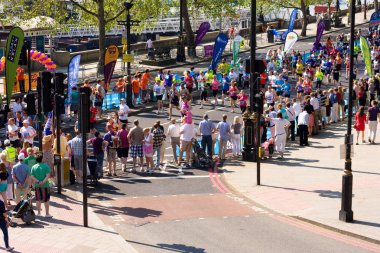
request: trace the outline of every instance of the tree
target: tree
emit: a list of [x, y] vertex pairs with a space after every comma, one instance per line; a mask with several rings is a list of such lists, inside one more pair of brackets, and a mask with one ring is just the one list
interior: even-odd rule
[[[20, 5], [28, 7], [21, 16], [21, 20], [26, 20], [36, 16], [42, 15], [52, 17], [60, 24], [61, 28], [70, 25], [82, 26], [91, 25], [97, 26], [99, 30], [99, 52], [98, 73], [102, 74], [104, 65], [106, 31], [116, 24], [117, 19], [126, 13], [124, 5], [125, 1], [115, 0], [93, 0], [81, 1], [73, 0], [65, 1], [72, 4], [78, 12], [80, 17], [80, 21], [71, 19], [67, 20], [68, 14], [66, 2], [54, 0], [34, 0], [31, 5], [30, 0], [13, 0]], [[138, 8], [131, 8], [131, 16], [135, 19], [144, 21], [149, 20], [153, 21], [168, 9], [167, 1], [163, 0], [129, 0]], [[145, 25], [149, 25], [149, 22], [142, 22], [141, 25], [138, 29], [142, 29]], [[44, 5], [44, 9], [40, 7]]]
[[[195, 56], [195, 47], [194, 40], [195, 36], [191, 24], [189, 12], [194, 11], [198, 13], [202, 13], [206, 16], [211, 18], [218, 19], [221, 17], [229, 17], [236, 16], [238, 12], [238, 7], [241, 7], [247, 4], [248, 0], [237, 0], [233, 1], [229, 0], [183, 0], [183, 15], [184, 27], [186, 34], [186, 40], [190, 56]], [[180, 2], [180, 0], [177, 1]]]
[[306, 32], [308, 20], [307, 14], [308, 12], [308, 8], [312, 5], [320, 3], [325, 3], [325, 1], [321, 0], [268, 0], [266, 4], [277, 6], [281, 8], [295, 8], [300, 10], [302, 14], [302, 27], [301, 36], [306, 36]]

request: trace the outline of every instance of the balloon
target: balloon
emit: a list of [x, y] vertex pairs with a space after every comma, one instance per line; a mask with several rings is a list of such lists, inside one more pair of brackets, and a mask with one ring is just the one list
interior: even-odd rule
[[30, 56], [32, 56], [33, 55], [35, 51], [33, 50], [30, 51]]
[[52, 62], [51, 59], [48, 60], [51, 60], [44, 65], [48, 65], [49, 66], [54, 64], [53, 60]]
[[46, 55], [40, 60], [43, 61], [45, 61], [50, 58]]
[[179, 75], [177, 73], [174, 77], [175, 81], [176, 80], [180, 79]]

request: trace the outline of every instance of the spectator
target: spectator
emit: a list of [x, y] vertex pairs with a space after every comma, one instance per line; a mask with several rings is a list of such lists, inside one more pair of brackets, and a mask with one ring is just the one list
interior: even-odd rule
[[118, 131], [117, 134], [120, 143], [119, 143], [117, 151], [117, 154], [120, 159], [123, 166], [123, 171], [126, 172], [127, 170], [127, 161], [129, 150], [129, 144], [128, 137], [129, 131], [127, 128], [127, 124], [123, 122], [121, 130]]
[[164, 132], [160, 126], [160, 123], [158, 122], [157, 121], [152, 130], [153, 136], [153, 153], [156, 153], [156, 163], [155, 168], [158, 169], [160, 168], [160, 164], [161, 148], [162, 145], [165, 137]]
[[21, 195], [24, 198], [28, 193], [30, 191], [29, 168], [24, 162], [25, 157], [23, 153], [22, 153], [18, 155], [18, 162], [17, 164], [13, 166], [12, 173], [14, 184], [15, 197], [16, 203], [19, 203], [21, 199]]
[[202, 137], [201, 142], [202, 149], [206, 152], [207, 152], [208, 156], [211, 157], [213, 156], [212, 149], [212, 134], [214, 130], [215, 132], [215, 127], [212, 121], [209, 120], [209, 118], [208, 114], [204, 114], [203, 119], [199, 124], [199, 131]]
[[190, 166], [191, 152], [192, 144], [192, 140], [195, 136], [194, 131], [194, 125], [192, 124], [184, 124], [185, 120], [184, 119], [181, 127], [180, 130], [180, 152], [178, 161], [177, 165], [179, 166], [181, 165], [183, 153], [186, 152], [186, 166]]
[[0, 201], [0, 212], [2, 216], [2, 219], [0, 219], [0, 227], [3, 233], [4, 237], [5, 246], [5, 250], [9, 252], [13, 250], [14, 248], [15, 247], [10, 247], [9, 242], [8, 227], [9, 229], [10, 223], [10, 222], [8, 218], [7, 209], [6, 203], [1, 200]]
[[240, 156], [241, 154], [241, 134], [242, 124], [240, 123], [240, 119], [237, 115], [236, 117], [235, 115], [233, 123], [231, 126], [231, 133], [232, 151], [233, 157]]
[[74, 169], [74, 173], [76, 177], [76, 181], [81, 184], [83, 181], [83, 144], [81, 134], [78, 133], [71, 141], [71, 143], [70, 148], [73, 159]]
[[96, 158], [97, 162], [96, 169], [96, 173], [98, 178], [102, 178], [103, 176], [103, 171], [104, 151], [104, 147], [106, 147], [108, 143], [101, 137], [99, 132], [97, 131], [94, 136], [96, 136], [95, 137], [87, 141], [87, 142], [92, 144], [93, 148], [93, 154]]
[[38, 215], [41, 215], [41, 203], [44, 203], [45, 209], [46, 214], [45, 215], [46, 218], [51, 218], [52, 216], [49, 212], [50, 190], [48, 181], [50, 177], [50, 173], [51, 171], [48, 165], [44, 163], [42, 163], [43, 157], [43, 153], [39, 152], [36, 157], [37, 164], [32, 167], [31, 172], [31, 177], [34, 182], [35, 182], [34, 187], [35, 185], [35, 198], [37, 203], [37, 207]]
[[174, 119], [170, 121], [172, 123], [168, 128], [167, 133], [167, 137], [171, 138], [170, 139], [173, 155], [175, 164], [178, 164], [178, 159], [176, 149], [180, 147], [180, 128], [179, 124], [177, 124], [175, 119]]
[[143, 170], [143, 155], [144, 157], [143, 150], [143, 144], [144, 136], [143, 129], [139, 126], [139, 122], [140, 121], [136, 120], [134, 122], [134, 126], [130, 131], [128, 135], [128, 139], [131, 146], [130, 151], [131, 149], [131, 156], [133, 159], [133, 167], [130, 172], [136, 172], [136, 167], [137, 157], [139, 157], [140, 161], [140, 168], [142, 172]]
[[222, 117], [222, 121], [217, 124], [216, 129], [217, 129], [219, 133], [218, 137], [219, 147], [219, 153], [218, 155], [220, 160], [225, 160], [226, 153], [227, 147], [227, 141], [229, 140], [230, 136], [230, 126], [228, 122], [227, 124], [227, 115], [224, 114]]
[[118, 137], [111, 126], [108, 126], [108, 131], [104, 136], [104, 141], [108, 142], [107, 149], [107, 158], [108, 176], [112, 176], [110, 175], [116, 176], [116, 160], [118, 144]]

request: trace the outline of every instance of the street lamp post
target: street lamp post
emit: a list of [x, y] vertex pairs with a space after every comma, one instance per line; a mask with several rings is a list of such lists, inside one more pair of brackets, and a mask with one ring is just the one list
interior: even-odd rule
[[179, 35], [177, 45], [177, 59], [175, 59], [179, 62], [185, 62], [186, 60], [184, 43], [183, 32], [183, 15], [184, 1], [182, 0], [180, 0], [180, 22]]
[[350, 9], [350, 45], [350, 62], [349, 69], [350, 73], [349, 78], [349, 86], [348, 109], [347, 128], [347, 132], [345, 136], [346, 153], [345, 154], [345, 168], [344, 173], [342, 177], [342, 190], [341, 205], [341, 209], [339, 213], [339, 220], [346, 222], [353, 222], [352, 199], [352, 190], [353, 182], [351, 154], [352, 142], [352, 126], [353, 106], [352, 102], [353, 84], [353, 77], [354, 49], [353, 51], [354, 46], [355, 34], [354, 36], [355, 28], [355, 4], [351, 2]]
[[[127, 55], [131, 55], [131, 26], [138, 25], [141, 21], [131, 20], [130, 11], [133, 6], [133, 1], [135, 0], [129, 0], [131, 1], [127, 1], [123, 4], [126, 10], [126, 20], [124, 21], [117, 21], [118, 25], [124, 25], [126, 30], [127, 44], [127, 49], [126, 51]], [[133, 108], [132, 98], [132, 94], [131, 73], [131, 61], [130, 58], [127, 62], [127, 69], [128, 83], [126, 87], [126, 101], [128, 106], [132, 108]]]

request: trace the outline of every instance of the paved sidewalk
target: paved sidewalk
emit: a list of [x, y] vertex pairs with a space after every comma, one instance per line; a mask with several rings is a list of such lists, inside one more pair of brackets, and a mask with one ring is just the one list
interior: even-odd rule
[[[80, 193], [68, 190], [64, 190], [65, 197], [60, 198], [56, 196], [52, 196], [51, 209], [52, 219], [42, 218], [38, 219], [30, 226], [25, 225], [20, 221], [21, 226], [9, 229], [10, 235], [10, 244], [15, 248], [14, 252], [37, 253], [45, 252], [52, 253], [61, 253], [65, 252], [76, 253], [101, 253], [112, 252], [129, 253], [137, 252], [114, 230], [109, 226], [104, 224], [94, 212], [92, 208], [88, 209], [89, 228], [83, 228], [83, 216], [82, 201], [76, 200], [82, 198]], [[4, 249], [0, 247], [0, 252]], [[3, 247], [3, 241], [0, 243]]]
[[346, 124], [337, 124], [330, 127], [315, 137], [311, 138], [309, 147], [300, 147], [298, 142], [288, 143], [287, 152], [284, 160], [264, 160], [261, 165], [261, 186], [256, 186], [256, 163], [251, 163], [231, 160], [225, 163], [223, 179], [231, 188], [263, 206], [286, 215], [297, 217], [328, 226], [338, 230], [347, 232], [374, 239], [380, 242], [380, 207], [379, 203], [380, 189], [379, 183], [380, 177], [377, 154], [380, 150], [380, 144], [374, 145], [366, 144], [354, 145], [354, 155], [352, 160], [353, 178], [353, 199], [354, 223], [346, 223], [339, 221], [339, 212], [341, 205], [341, 195], [344, 160], [340, 160], [340, 145], [344, 143], [344, 135], [346, 131]]

